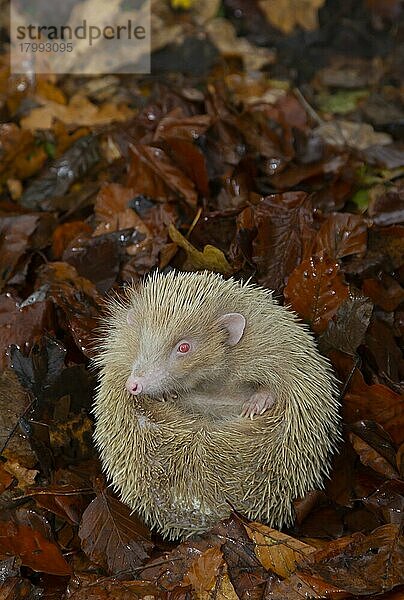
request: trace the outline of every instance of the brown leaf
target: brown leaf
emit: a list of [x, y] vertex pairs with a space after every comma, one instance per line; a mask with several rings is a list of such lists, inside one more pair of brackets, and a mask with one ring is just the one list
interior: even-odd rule
[[69, 244], [76, 238], [83, 235], [90, 235], [93, 230], [88, 224], [83, 221], [72, 221], [58, 226], [53, 232], [52, 239], [52, 251], [54, 259], [59, 260], [62, 256], [64, 251]]
[[50, 485], [46, 487], [31, 489], [29, 495], [34, 498], [37, 505], [55, 514], [73, 524], [78, 525], [86, 504], [82, 495], [81, 490], [76, 490], [72, 485]]
[[194, 561], [186, 572], [183, 582], [186, 585], [191, 585], [193, 590], [198, 594], [211, 591], [214, 587], [220, 571], [224, 565], [224, 560], [221, 551], [217, 546], [206, 550]]
[[255, 552], [264, 568], [275, 573], [283, 578], [289, 577], [296, 569], [296, 565], [301, 561], [304, 556], [316, 551], [316, 548], [278, 531], [259, 523], [252, 522], [244, 526], [250, 538], [255, 544]]
[[319, 337], [319, 347], [322, 352], [327, 352], [330, 348], [344, 352], [350, 355], [355, 355], [358, 347], [363, 343], [370, 321], [373, 309], [372, 303], [368, 298], [352, 292], [349, 297], [342, 302], [333, 318], [328, 323], [326, 331]]
[[[220, 548], [224, 540], [213, 534], [207, 533], [199, 538], [192, 540], [186, 540], [181, 543], [170, 552], [166, 553], [150, 562], [143, 568], [142, 573], [143, 577], [152, 582], [158, 581], [160, 588], [165, 591], [174, 591], [178, 586], [184, 589], [189, 589], [190, 581], [196, 583], [194, 579], [195, 574], [194, 563], [198, 571], [205, 560], [204, 555], [208, 549], [216, 548], [220, 553]], [[211, 568], [216, 568], [219, 553], [213, 552], [206, 557]]]
[[22, 214], [11, 216], [2, 215], [0, 222], [0, 292], [4, 287], [5, 283], [13, 276], [15, 268], [20, 258], [28, 250], [30, 236], [35, 230], [38, 224], [39, 216], [32, 214]]
[[321, 226], [315, 241], [313, 254], [326, 254], [328, 257], [336, 260], [345, 256], [362, 253], [366, 251], [367, 243], [367, 225], [361, 216], [348, 213], [332, 213], [324, 222]]
[[382, 274], [377, 278], [369, 278], [364, 280], [363, 283], [362, 288], [365, 295], [372, 299], [373, 302], [387, 312], [395, 311], [400, 304], [404, 301], [404, 289], [394, 278], [387, 274]]
[[36, 283], [37, 287], [46, 286], [48, 296], [58, 307], [62, 309], [66, 317], [69, 329], [77, 345], [81, 351], [90, 355], [94, 350], [94, 330], [98, 325], [99, 312], [102, 305], [102, 300], [95, 287], [88, 279], [79, 276], [75, 268], [64, 262], [53, 262], [42, 266], [38, 271], [38, 275]]
[[404, 399], [398, 394], [389, 388], [381, 384], [374, 384], [369, 386], [363, 382], [361, 387], [357, 386], [346, 394], [344, 398], [343, 408], [344, 420], [349, 423], [362, 419], [372, 420], [382, 425], [391, 436], [396, 444], [401, 444], [404, 440]]
[[4, 552], [14, 554], [20, 557], [23, 565], [30, 567], [34, 571], [62, 576], [70, 575], [72, 571], [69, 565], [63, 557], [58, 547], [54, 542], [50, 540], [49, 525], [46, 520], [31, 510], [20, 509], [13, 515], [2, 514], [6, 520], [0, 520], [0, 535], [1, 547]]
[[247, 207], [239, 216], [237, 220], [237, 243], [245, 255], [249, 253], [251, 259], [257, 268], [257, 276], [260, 283], [271, 289], [282, 289], [286, 278], [300, 262], [303, 256], [303, 249], [314, 234], [312, 214], [313, 210], [307, 195], [303, 192], [287, 192], [282, 194], [274, 194], [261, 199], [256, 205]]
[[113, 574], [124, 573], [129, 573], [147, 559], [153, 546], [148, 530], [131, 514], [131, 509], [104, 491], [100, 491], [84, 512], [79, 530], [79, 534], [84, 552], [95, 562], [101, 565]]
[[301, 263], [292, 273], [289, 278], [284, 292], [286, 302], [290, 303], [292, 309], [296, 311], [311, 327], [315, 332], [320, 333], [326, 329], [328, 322], [337, 311], [342, 302], [348, 297], [349, 291], [340, 274], [338, 264], [333, 261], [322, 256], [312, 256]]
[[0, 462], [0, 495], [4, 491], [11, 485], [14, 480], [14, 476], [11, 474], [6, 470], [3, 462]]
[[399, 526], [393, 525], [385, 525], [376, 529], [368, 537], [361, 534], [355, 534], [350, 538], [337, 540], [331, 543], [325, 548], [310, 556], [310, 564], [306, 568], [312, 573], [318, 575], [335, 586], [339, 586], [353, 594], [375, 594], [387, 591], [399, 585], [404, 583], [404, 545]]
[[368, 466], [388, 479], [398, 478], [400, 476], [397, 472], [386, 459], [382, 456], [371, 446], [365, 441], [358, 436], [351, 432], [349, 438], [362, 463], [366, 466]]
[[10, 178], [23, 179], [31, 176], [40, 169], [47, 159], [47, 155], [42, 145], [38, 146], [34, 137], [30, 132], [22, 130], [14, 123], [2, 123], [0, 126], [0, 181], [5, 181]]
[[33, 485], [36, 477], [40, 471], [33, 469], [28, 469], [23, 466], [17, 461], [10, 458], [4, 464], [4, 469], [14, 477], [18, 480], [18, 487], [23, 490]]
[[133, 188], [135, 195], [141, 194], [155, 199], [164, 200], [175, 200], [179, 197], [184, 199], [187, 203], [194, 207], [197, 201], [197, 195], [194, 184], [169, 158], [161, 148], [137, 144], [131, 146], [131, 161], [128, 174], [127, 182], [127, 186]]
[[23, 129], [28, 129], [34, 131], [38, 129], [50, 129], [56, 119], [70, 125], [99, 125], [116, 121], [126, 120], [133, 114], [131, 109], [124, 105], [118, 106], [111, 103], [106, 103], [100, 106], [94, 104], [84, 96], [77, 94], [71, 98], [69, 104], [65, 105], [49, 100], [42, 106], [33, 108], [28, 115], [21, 118], [20, 122]]
[[268, 600], [296, 600], [317, 599], [342, 600], [346, 598], [351, 598], [351, 594], [340, 587], [336, 587], [317, 576], [312, 576], [306, 573], [295, 573], [286, 579], [273, 585], [267, 596]]
[[8, 364], [8, 359], [6, 353], [8, 347], [12, 344], [14, 344], [25, 350], [30, 350], [34, 344], [42, 335], [44, 331], [52, 330], [53, 313], [51, 304], [47, 301], [38, 301], [26, 304], [21, 307], [19, 302], [12, 298], [11, 294], [2, 294], [0, 298], [0, 367], [5, 368]]
[[227, 564], [229, 577], [238, 597], [261, 598], [264, 590], [269, 581], [278, 579], [275, 574], [270, 573], [264, 568], [254, 552], [254, 543], [248, 536], [244, 525], [236, 515], [230, 515], [232, 516], [219, 524], [214, 530], [218, 535], [219, 539], [225, 540], [222, 546], [222, 553]]
[[146, 230], [142, 221], [133, 209], [129, 207], [128, 202], [133, 199], [135, 195], [132, 188], [128, 188], [116, 183], [104, 183], [98, 192], [94, 208], [95, 215], [100, 222], [95, 231], [95, 235], [130, 228], [140, 228]]
[[131, 600], [161, 598], [159, 586], [148, 582], [138, 581], [127, 581], [111, 577], [84, 574], [80, 573], [80, 575], [75, 574], [75, 576], [69, 584], [66, 600]]

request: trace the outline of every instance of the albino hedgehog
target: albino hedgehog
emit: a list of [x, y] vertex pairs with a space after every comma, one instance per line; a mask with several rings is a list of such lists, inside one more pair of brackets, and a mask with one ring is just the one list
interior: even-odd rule
[[195, 273], [154, 273], [141, 284], [127, 289], [125, 301], [110, 301], [109, 315], [105, 318], [100, 352], [96, 362], [100, 368], [100, 380], [94, 407], [96, 420], [95, 439], [105, 471], [124, 501], [150, 525], [163, 535], [172, 539], [203, 531], [230, 513], [233, 507], [251, 519], [263, 521], [277, 528], [293, 522], [293, 500], [322, 485], [323, 478], [329, 471], [331, 455], [339, 439], [339, 406], [336, 383], [327, 360], [321, 356], [307, 327], [299, 322], [294, 313], [276, 303], [270, 291], [249, 283], [242, 283], [207, 271]]

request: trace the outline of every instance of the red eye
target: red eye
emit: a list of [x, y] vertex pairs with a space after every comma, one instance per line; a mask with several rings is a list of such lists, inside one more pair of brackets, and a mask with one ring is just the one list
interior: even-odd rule
[[186, 342], [182, 342], [178, 347], [178, 352], [183, 353], [183, 354], [188, 352], [190, 349], [190, 344]]

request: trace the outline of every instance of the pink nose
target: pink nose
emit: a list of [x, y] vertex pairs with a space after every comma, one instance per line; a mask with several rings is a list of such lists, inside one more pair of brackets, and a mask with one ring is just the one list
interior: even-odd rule
[[126, 383], [126, 388], [129, 393], [133, 395], [137, 395], [141, 393], [143, 388], [141, 382], [139, 378], [136, 378], [131, 375], [128, 379]]

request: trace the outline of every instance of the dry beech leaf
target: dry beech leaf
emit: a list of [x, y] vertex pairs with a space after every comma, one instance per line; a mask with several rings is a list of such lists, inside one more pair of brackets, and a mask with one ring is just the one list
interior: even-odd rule
[[79, 534], [84, 552], [96, 563], [101, 565], [113, 574], [125, 572], [129, 573], [147, 559], [153, 547], [148, 530], [131, 513], [131, 509], [104, 491], [101, 491], [84, 512], [79, 530]]
[[34, 131], [40, 129], [51, 129], [54, 121], [56, 119], [70, 125], [83, 126], [92, 126], [104, 124], [108, 124], [115, 121], [123, 121], [128, 119], [133, 115], [133, 111], [124, 105], [119, 106], [107, 103], [100, 106], [95, 105], [85, 97], [78, 95], [71, 98], [69, 104], [65, 105], [48, 100], [44, 106], [32, 109], [28, 115], [20, 120], [21, 128]]
[[28, 469], [23, 466], [17, 461], [10, 458], [4, 464], [4, 469], [10, 474], [16, 478], [18, 482], [18, 487], [23, 490], [31, 486], [35, 483], [35, 479], [39, 471], [34, 469]]
[[322, 256], [312, 256], [301, 263], [291, 274], [284, 291], [286, 302], [308, 323], [315, 332], [320, 333], [325, 330], [329, 321], [337, 311], [341, 303], [348, 297], [349, 287], [344, 283], [340, 273], [338, 263]]
[[324, 5], [325, 0], [259, 0], [259, 5], [270, 23], [286, 34], [290, 34], [297, 25], [309, 31], [315, 30], [318, 26], [318, 9]]
[[210, 38], [223, 56], [238, 56], [243, 60], [246, 71], [254, 71], [258, 70], [263, 66], [274, 62], [274, 53], [266, 48], [255, 46], [248, 41], [245, 37], [238, 37], [235, 28], [229, 20], [221, 17], [217, 17], [206, 24], [206, 29]]
[[205, 245], [203, 252], [198, 251], [173, 225], [169, 225], [169, 233], [171, 240], [186, 251], [187, 255], [187, 259], [184, 265], [184, 270], [210, 270], [224, 274], [231, 274], [231, 267], [222, 251], [210, 245]]
[[301, 561], [303, 557], [316, 551], [316, 548], [296, 539], [260, 523], [252, 522], [245, 526], [248, 535], [255, 542], [255, 552], [265, 569], [272, 571], [281, 577], [286, 578], [295, 572], [297, 563]]
[[73, 240], [81, 236], [91, 235], [93, 230], [88, 224], [83, 221], [71, 221], [73, 222], [64, 223], [58, 226], [54, 231], [52, 237], [52, 251], [54, 259], [61, 259], [63, 253]]

